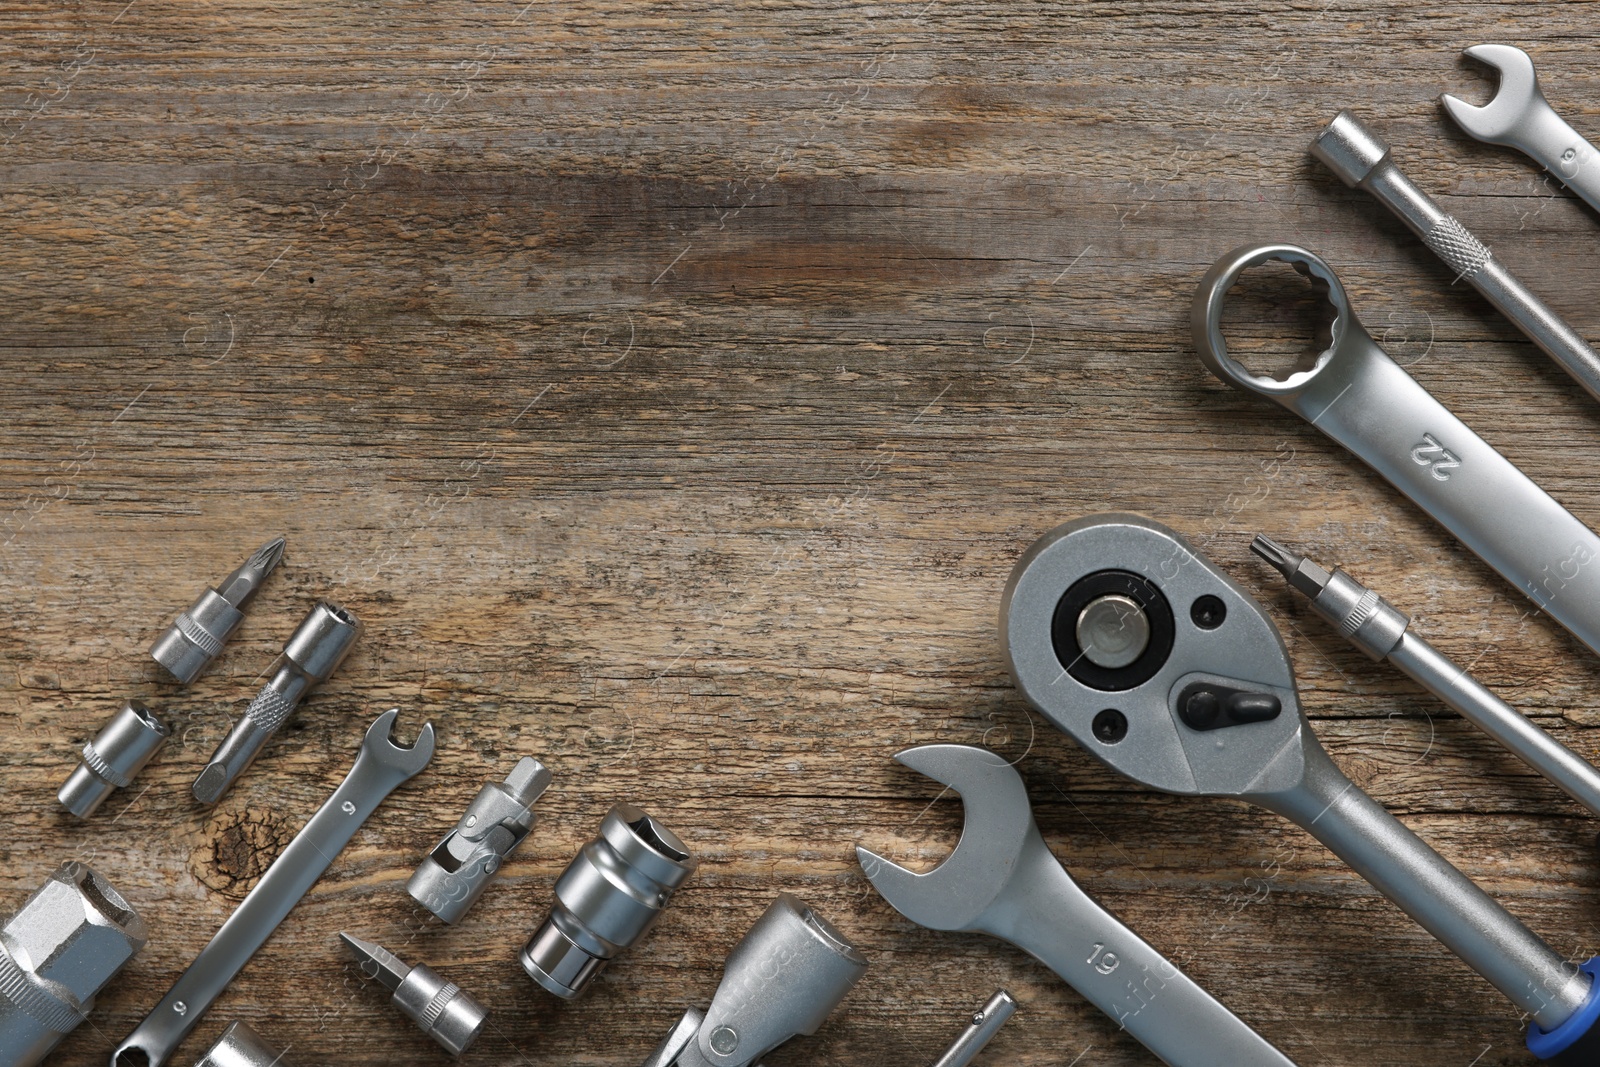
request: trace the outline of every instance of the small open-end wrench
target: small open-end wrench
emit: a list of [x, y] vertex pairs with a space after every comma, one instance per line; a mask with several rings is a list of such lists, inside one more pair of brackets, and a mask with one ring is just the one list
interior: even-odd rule
[[963, 798], [966, 822], [955, 850], [935, 870], [916, 874], [859, 846], [855, 851], [868, 879], [885, 899], [908, 919], [930, 929], [988, 933], [1032, 954], [1165, 1062], [1176, 1067], [1293, 1067], [1286, 1057], [1085, 893], [1048, 849], [1038, 831], [1021, 777], [1012, 765], [987, 749], [940, 743], [908, 749], [894, 756], [898, 762], [949, 787]]
[[1251, 596], [1174, 532], [1142, 516], [1112, 514], [1087, 517], [1054, 529], [1028, 548], [1008, 581], [1001, 611], [1002, 637], [1014, 680], [1031, 704], [1108, 766], [1141, 784], [1175, 794], [1230, 797], [1248, 801], [1291, 819], [1318, 839], [1534, 1019], [1526, 1035], [1530, 1050], [1565, 1067], [1593, 1067], [1600, 1052], [1600, 957], [1575, 967], [1349, 780], [1328, 757], [1301, 712], [1291, 661], [1277, 629]]
[[1311, 153], [1349, 186], [1367, 191], [1415, 233], [1456, 275], [1477, 290], [1594, 398], [1600, 401], [1600, 354], [1513, 274], [1478, 238], [1403, 175], [1392, 159], [1388, 143], [1348, 111], [1341, 111], [1313, 141]]
[[426, 768], [436, 748], [432, 723], [425, 723], [412, 747], [398, 745], [391, 736], [399, 711], [393, 708], [379, 716], [368, 729], [354, 765], [344, 781], [288, 845], [167, 994], [113, 1054], [110, 1067], [161, 1067], [198, 1023], [210, 1006], [306, 893], [316, 883], [350, 839], [393, 790]]
[[1440, 102], [1446, 112], [1470, 137], [1487, 143], [1516, 148], [1536, 161], [1595, 209], [1600, 211], [1600, 158], [1588, 142], [1553, 111], [1539, 85], [1534, 65], [1525, 51], [1510, 45], [1485, 44], [1467, 48], [1464, 54], [1498, 70], [1501, 79], [1494, 97], [1484, 106], [1472, 106], [1449, 94], [1441, 95]]
[[[1270, 400], [1295, 413], [1367, 463], [1592, 650], [1600, 653], [1600, 538], [1463, 423], [1385, 353], [1356, 317], [1343, 288], [1329, 264], [1305, 249], [1284, 244], [1242, 246], [1219, 259], [1199, 282], [1192, 309], [1193, 338], [1202, 361], [1221, 381]], [[1281, 380], [1251, 373], [1230, 356], [1220, 326], [1226, 295], [1244, 271], [1271, 260], [1286, 262], [1308, 278], [1333, 315], [1325, 347], [1312, 367]]]

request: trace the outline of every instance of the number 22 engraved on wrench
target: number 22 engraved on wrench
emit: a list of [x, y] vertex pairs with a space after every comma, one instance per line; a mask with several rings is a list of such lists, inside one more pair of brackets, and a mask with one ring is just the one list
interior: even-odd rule
[[1461, 467], [1461, 462], [1457, 456], [1438, 442], [1431, 433], [1424, 433], [1422, 442], [1414, 447], [1410, 454], [1413, 461], [1419, 465], [1429, 467], [1433, 478], [1440, 481], [1448, 481], [1450, 476], [1449, 471]]

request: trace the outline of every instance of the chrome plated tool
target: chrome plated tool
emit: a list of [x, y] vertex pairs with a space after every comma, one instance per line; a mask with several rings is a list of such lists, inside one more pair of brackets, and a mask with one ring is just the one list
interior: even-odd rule
[[290, 638], [272, 669], [272, 675], [222, 742], [193, 784], [193, 796], [203, 804], [215, 804], [236, 782], [310, 691], [329, 678], [345, 659], [363, 626], [353, 614], [324, 600], [315, 605]]
[[150, 649], [150, 655], [182, 684], [189, 684], [220, 652], [244, 619], [243, 609], [282, 558], [286, 539], [279, 537], [263, 545], [217, 587], [206, 589], [187, 611], [181, 613]]
[[775, 900], [728, 955], [723, 976], [707, 1012], [690, 1007], [642, 1067], [750, 1067], [775, 1048], [796, 1035], [813, 1035], [866, 971], [868, 961], [837, 929], [797, 898], [785, 893]]
[[[1270, 244], [1240, 247], [1218, 260], [1199, 283], [1192, 310], [1193, 336], [1202, 362], [1222, 381], [1270, 400], [1298, 414], [1363, 460], [1590, 648], [1600, 653], [1600, 565], [1600, 538], [1445, 408], [1385, 353], [1358, 321], [1334, 272], [1322, 259], [1296, 245]], [[1220, 325], [1226, 294], [1245, 270], [1271, 260], [1286, 262], [1310, 280], [1333, 314], [1328, 342], [1312, 367], [1281, 380], [1250, 373], [1229, 355]]]
[[1411, 618], [1341, 569], [1329, 570], [1268, 538], [1258, 535], [1251, 544], [1252, 551], [1279, 571], [1295, 591], [1307, 598], [1312, 609], [1375, 662], [1386, 660], [1489, 735], [1595, 815], [1600, 816], [1600, 771], [1490, 692], [1410, 628]]
[[81, 818], [89, 818], [115, 789], [127, 787], [169, 738], [171, 729], [142, 702], [130, 699], [96, 736], [85, 744], [81, 754], [81, 761], [58, 792], [58, 800], [65, 809]]
[[898, 762], [945, 785], [962, 797], [967, 818], [957, 847], [935, 870], [917, 874], [858, 845], [856, 855], [869, 881], [892, 906], [911, 921], [931, 929], [985, 933], [1015, 945], [1039, 960], [1171, 1067], [1292, 1067], [1294, 1063], [1085, 893], [1050, 852], [1038, 830], [1020, 773], [1009, 763], [988, 749], [939, 743], [905, 750], [894, 757]]
[[587, 843], [555, 882], [552, 912], [523, 948], [518, 959], [529, 976], [544, 989], [566, 1000], [576, 999], [612, 959], [644, 938], [680, 887], [699, 865], [684, 843], [669, 829], [634, 805], [618, 803], [604, 816], [598, 836]]
[[354, 765], [343, 782], [276, 859], [257, 884], [156, 1007], [111, 1056], [112, 1067], [161, 1067], [228, 985], [305, 894], [315, 884], [355, 833], [394, 789], [424, 769], [433, 756], [435, 741], [432, 723], [425, 723], [411, 747], [394, 742], [393, 728], [399, 712], [395, 708], [381, 714], [368, 729]]
[[488, 1010], [475, 999], [425, 965], [410, 966], [380, 946], [341, 932], [340, 937], [360, 965], [362, 973], [377, 980], [392, 994], [391, 1002], [426, 1034], [453, 1056], [461, 1056], [478, 1037], [487, 1019]]
[[1595, 209], [1600, 211], [1600, 160], [1592, 146], [1554, 111], [1539, 86], [1534, 64], [1525, 51], [1510, 45], [1486, 44], [1467, 48], [1464, 54], [1498, 70], [1501, 81], [1491, 102], [1478, 108], [1446, 93], [1439, 100], [1446, 112], [1469, 136], [1484, 142], [1518, 149], [1536, 161]]
[[0, 929], [0, 1063], [8, 1067], [35, 1067], [92, 1012], [96, 995], [148, 942], [148, 925], [102, 876], [81, 862], [69, 861], [62, 864]]
[[1600, 399], [1600, 357], [1583, 338], [1519, 280], [1481, 241], [1403, 175], [1391, 158], [1389, 144], [1347, 111], [1341, 111], [1313, 142], [1311, 153], [1348, 185], [1370, 193], [1418, 236], [1460, 279], [1470, 284], [1594, 398]]
[[[1254, 803], [1294, 821], [1329, 848], [1532, 1018], [1526, 1037], [1531, 1052], [1561, 1064], [1593, 1064], [1600, 1053], [1600, 956], [1576, 967], [1406, 828], [1338, 769], [1317, 740], [1301, 712], [1291, 663], [1278, 631], [1261, 607], [1223, 572], [1170, 529], [1141, 516], [1110, 514], [1084, 517], [1047, 533], [1025, 552], [1008, 581], [1001, 612], [1002, 639], [1016, 686], [1043, 714], [1111, 768], [1146, 786], [1177, 794], [1231, 797]], [[1135, 600], [1152, 634], [1137, 659], [1125, 666], [1108, 668], [1077, 640], [1075, 625], [1092, 603], [1109, 594]]]
[[1001, 988], [980, 1009], [972, 1014], [964, 1031], [943, 1055], [934, 1063], [932, 1067], [969, 1067], [976, 1057], [1017, 1010], [1017, 1000], [1007, 991]]
[[552, 781], [551, 771], [532, 757], [523, 757], [502, 783], [486, 782], [455, 826], [425, 857], [406, 885], [411, 897], [446, 923], [457, 923], [482, 894], [502, 866], [532, 830], [535, 820], [532, 807]]
[[195, 1067], [287, 1067], [282, 1054], [273, 1049], [244, 1021], [236, 1021], [228, 1026], [217, 1041]]

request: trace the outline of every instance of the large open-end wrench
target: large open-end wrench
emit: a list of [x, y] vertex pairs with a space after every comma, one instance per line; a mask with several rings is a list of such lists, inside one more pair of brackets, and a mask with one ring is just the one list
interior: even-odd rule
[[1554, 111], [1541, 90], [1532, 59], [1521, 49], [1507, 45], [1485, 44], [1466, 49], [1464, 54], [1498, 70], [1501, 80], [1494, 96], [1486, 106], [1473, 106], [1447, 93], [1439, 99], [1446, 112], [1468, 135], [1483, 142], [1515, 148], [1535, 160], [1594, 208], [1600, 211], [1600, 158], [1593, 147]]
[[[1270, 400], [1299, 415], [1363, 460], [1590, 648], [1600, 653], [1600, 538], [1463, 423], [1385, 353], [1356, 317], [1343, 288], [1329, 264], [1305, 249], [1284, 244], [1242, 246], [1219, 259], [1199, 282], [1192, 307], [1193, 338], [1201, 360], [1221, 381]], [[1333, 315], [1325, 347], [1312, 367], [1281, 380], [1252, 374], [1229, 355], [1221, 327], [1225, 296], [1244, 271], [1273, 259], [1288, 263], [1309, 279]]]
[[1088, 516], [1047, 533], [1026, 551], [1008, 580], [1001, 613], [1002, 636], [1014, 680], [1031, 704], [1108, 766], [1137, 782], [1169, 793], [1240, 798], [1289, 818], [1317, 838], [1535, 1020], [1526, 1037], [1530, 1050], [1559, 1064], [1592, 1067], [1600, 1053], [1600, 957], [1575, 967], [1368, 796], [1336, 767], [1312, 732], [1299, 707], [1292, 665], [1278, 631], [1257, 602], [1173, 531], [1139, 515]]
[[901, 751], [895, 760], [948, 786], [963, 798], [966, 824], [954, 852], [932, 871], [916, 874], [859, 846], [855, 852], [868, 878], [889, 903], [910, 920], [931, 929], [988, 933], [1032, 954], [1168, 1064], [1178, 1067], [1292, 1067], [1292, 1062], [1086, 894], [1049, 851], [1037, 828], [1021, 777], [1012, 765], [986, 749], [941, 743]]
[[379, 716], [368, 729], [352, 769], [344, 781], [288, 845], [167, 994], [112, 1055], [111, 1067], [161, 1067], [196, 1025], [205, 1012], [305, 894], [313, 886], [360, 827], [394, 789], [427, 767], [436, 746], [431, 722], [424, 725], [410, 748], [395, 743], [392, 733], [399, 709], [392, 709]]

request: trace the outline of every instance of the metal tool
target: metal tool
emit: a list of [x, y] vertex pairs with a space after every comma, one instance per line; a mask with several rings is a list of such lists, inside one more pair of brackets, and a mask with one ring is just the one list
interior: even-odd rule
[[1050, 852], [1038, 831], [1021, 777], [1012, 765], [987, 749], [939, 743], [905, 750], [894, 757], [898, 762], [949, 787], [962, 797], [967, 819], [955, 851], [933, 870], [917, 874], [858, 846], [855, 853], [870, 882], [893, 907], [911, 921], [931, 929], [985, 933], [1015, 945], [1039, 960], [1165, 1062], [1176, 1067], [1293, 1067], [1291, 1061], [1085, 893]]
[[1402, 174], [1391, 158], [1390, 145], [1348, 111], [1341, 111], [1314, 141], [1310, 152], [1348, 185], [1369, 192], [1425, 243], [1459, 278], [1469, 283], [1596, 399], [1600, 399], [1600, 356], [1569, 326], [1522, 283], [1465, 226], [1446, 212]]
[[836, 929], [797, 897], [783, 893], [773, 902], [728, 955], [722, 979], [706, 1013], [690, 1007], [642, 1067], [748, 1067], [794, 1035], [813, 1035], [866, 971], [867, 959]]
[[256, 759], [262, 749], [313, 688], [327, 680], [347, 656], [363, 626], [354, 615], [330, 602], [318, 602], [291, 636], [272, 668], [272, 675], [213, 754], [193, 785], [193, 794], [202, 804], [215, 804]]
[[1516, 148], [1539, 163], [1596, 210], [1600, 210], [1600, 167], [1596, 152], [1585, 139], [1555, 113], [1540, 88], [1532, 59], [1523, 51], [1513, 46], [1488, 44], [1469, 47], [1464, 54], [1499, 70], [1500, 80], [1498, 90], [1488, 105], [1474, 107], [1447, 93], [1439, 99], [1446, 112], [1470, 136], [1482, 142]]
[[97, 994], [148, 941], [147, 924], [104, 878], [81, 862], [69, 861], [61, 865], [0, 930], [0, 1063], [8, 1067], [34, 1067], [89, 1015]]
[[206, 589], [187, 611], [179, 614], [171, 625], [152, 645], [149, 654], [182, 684], [189, 684], [218, 655], [244, 619], [243, 609], [282, 558], [286, 539], [279, 537], [263, 545], [217, 587]]
[[138, 700], [126, 700], [120, 710], [81, 751], [81, 761], [58, 792], [58, 800], [66, 810], [82, 818], [89, 818], [115, 789], [127, 787], [169, 738], [171, 729]]
[[524, 947], [519, 957], [525, 971], [544, 989], [564, 999], [575, 999], [614, 957], [641, 941], [667, 906], [675, 892], [699, 865], [682, 841], [666, 827], [633, 805], [618, 803], [604, 817], [598, 837], [588, 842], [555, 882], [553, 911]]
[[1409, 628], [1410, 618], [1340, 568], [1330, 571], [1262, 535], [1255, 538], [1250, 549], [1280, 572], [1294, 590], [1306, 597], [1314, 610], [1374, 661], [1387, 660], [1474, 724], [1593, 813], [1600, 817], [1600, 771], [1484, 688], [1467, 673]]
[[282, 1055], [273, 1049], [244, 1021], [236, 1021], [228, 1026], [217, 1041], [195, 1067], [287, 1067]]
[[412, 747], [399, 746], [391, 736], [399, 709], [382, 713], [368, 729], [351, 772], [276, 859], [257, 884], [156, 1007], [112, 1055], [111, 1067], [160, 1067], [195, 1026], [210, 1006], [328, 867], [359, 828], [393, 790], [425, 768], [433, 756], [435, 741], [432, 723], [424, 723]]
[[[1243, 246], [1218, 260], [1199, 283], [1192, 311], [1193, 337], [1202, 361], [1221, 381], [1269, 399], [1294, 412], [1365, 461], [1581, 641], [1600, 653], [1600, 565], [1600, 539], [1437, 401], [1386, 354], [1359, 323], [1333, 270], [1315, 254], [1289, 244]], [[1310, 279], [1334, 312], [1330, 342], [1311, 369], [1278, 379], [1253, 375], [1229, 356], [1220, 326], [1225, 296], [1243, 271], [1271, 260], [1285, 261]]]
[[955, 1043], [934, 1063], [932, 1067], [969, 1067], [978, 1055], [1017, 1009], [1017, 1001], [1008, 991], [1001, 989], [994, 994], [985, 1005], [971, 1016], [967, 1026]]
[[376, 979], [392, 994], [392, 1003], [417, 1024], [420, 1029], [454, 1056], [459, 1057], [478, 1037], [487, 1019], [488, 1010], [475, 999], [425, 965], [409, 966], [380, 946], [341, 932], [340, 937], [360, 964], [363, 974]]
[[[1144, 785], [1172, 793], [1240, 798], [1287, 817], [1308, 831], [1534, 1019], [1527, 1032], [1530, 1050], [1558, 1062], [1592, 1064], [1600, 1050], [1600, 958], [1574, 967], [1350, 781], [1330, 760], [1301, 713], [1292, 666], [1276, 627], [1248, 594], [1174, 532], [1139, 515], [1098, 515], [1056, 528], [1027, 549], [1008, 581], [1001, 613], [1002, 638], [1016, 686], [1042, 713], [1111, 768]], [[1148, 620], [1152, 639], [1134, 664], [1110, 670], [1094, 665], [1072, 631], [1088, 604], [1110, 592], [1132, 598]]]
[[457, 923], [473, 905], [503, 865], [531, 831], [535, 822], [532, 807], [552, 782], [551, 772], [533, 757], [523, 757], [502, 783], [486, 782], [456, 825], [422, 861], [407, 884], [409, 895], [446, 923]]

